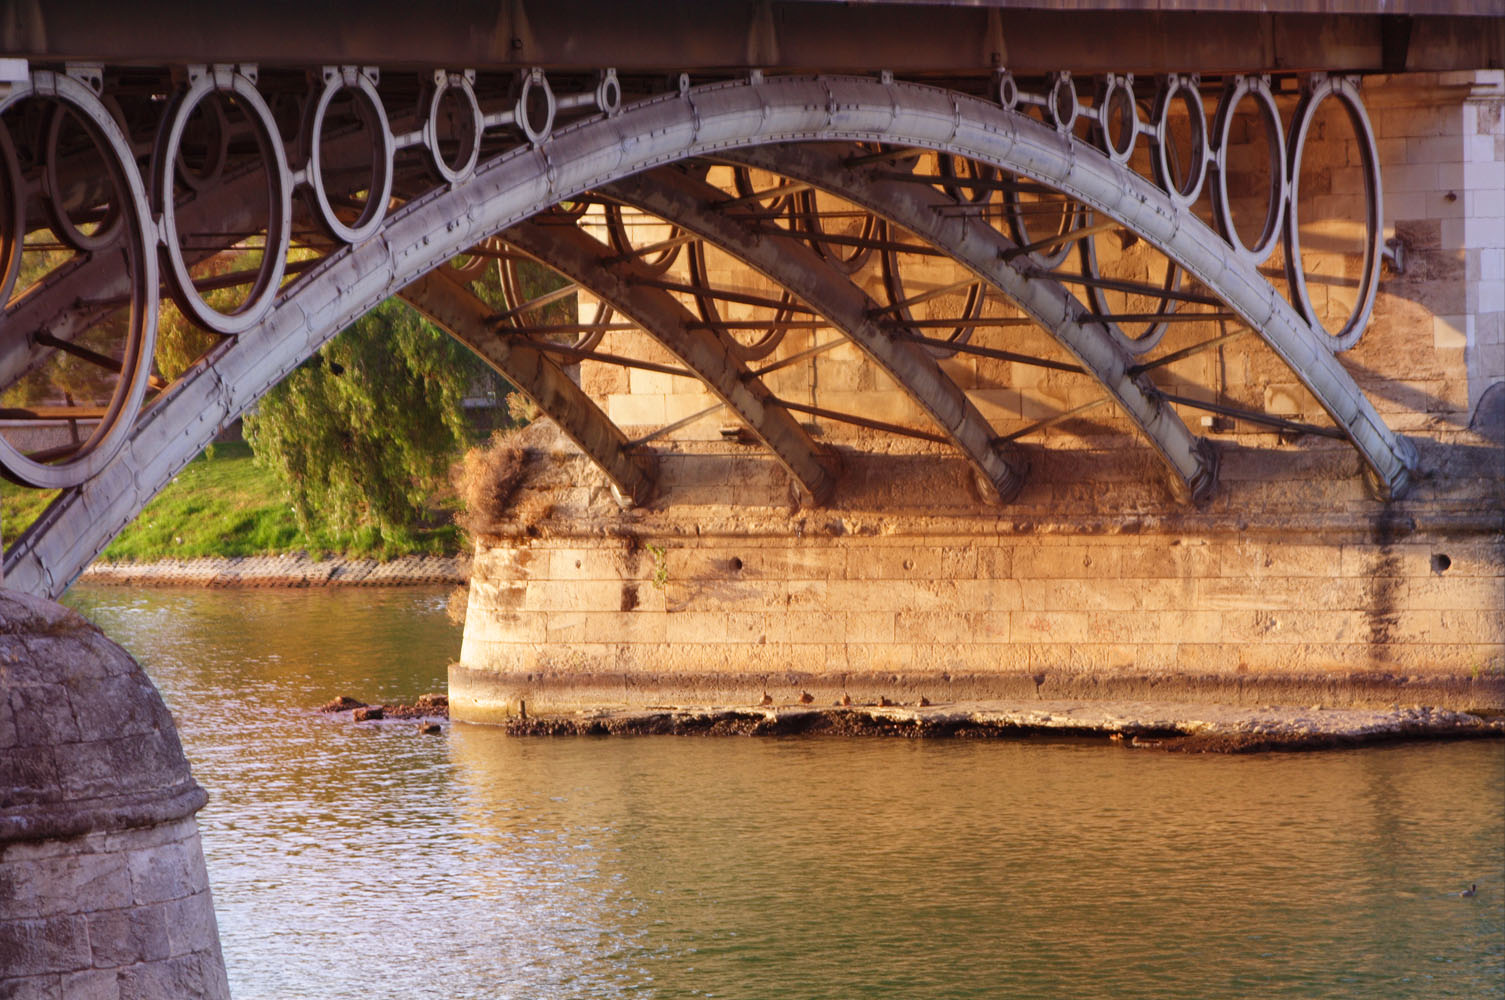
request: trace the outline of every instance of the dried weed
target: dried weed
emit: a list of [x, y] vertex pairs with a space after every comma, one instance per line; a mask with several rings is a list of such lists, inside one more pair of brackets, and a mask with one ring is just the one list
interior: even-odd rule
[[452, 590], [447, 599], [446, 606], [446, 613], [450, 622], [456, 625], [463, 626], [466, 620], [468, 606], [469, 590], [468, 585], [458, 585]]
[[527, 456], [522, 444], [509, 431], [497, 431], [484, 446], [470, 449], [452, 471], [452, 479], [465, 509], [456, 519], [464, 530], [473, 535], [485, 535], [509, 517], [512, 497], [526, 476]]

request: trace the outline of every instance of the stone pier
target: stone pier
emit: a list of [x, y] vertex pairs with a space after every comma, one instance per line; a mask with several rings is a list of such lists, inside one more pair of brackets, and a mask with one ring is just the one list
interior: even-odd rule
[[207, 797], [191, 776], [174, 725], [158, 693], [132, 658], [77, 614], [49, 602], [5, 591], [0, 592], [0, 995], [12, 1000], [164, 1000], [171, 998], [228, 999], [229, 992], [195, 818]]

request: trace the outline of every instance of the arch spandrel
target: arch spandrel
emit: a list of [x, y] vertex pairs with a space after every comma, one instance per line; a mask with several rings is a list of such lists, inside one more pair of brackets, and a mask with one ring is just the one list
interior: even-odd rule
[[[1047, 184], [1152, 242], [1253, 326], [1316, 398], [1360, 452], [1382, 494], [1397, 495], [1405, 490], [1416, 457], [1410, 444], [1390, 431], [1325, 345], [1249, 263], [1234, 258], [1218, 234], [1151, 184], [1078, 139], [975, 97], [923, 85], [860, 77], [787, 76], [709, 84], [577, 120], [534, 144], [519, 145], [480, 164], [472, 175], [434, 188], [390, 214], [367, 242], [339, 248], [279, 292], [255, 323], [201, 362], [154, 401], [149, 417], [122, 435], [119, 450], [92, 479], [66, 489], [52, 511], [15, 543], [6, 559], [7, 584], [55, 596], [162, 485], [211, 439], [219, 424], [240, 414], [287, 372], [357, 316], [471, 246], [559, 202], [655, 166], [726, 150], [783, 142], [832, 141], [884, 142], [926, 148], [989, 163]], [[114, 468], [129, 462], [132, 502], [101, 501], [99, 493], [123, 486]], [[143, 455], [148, 441], [161, 441], [161, 450]], [[0, 337], [10, 342], [18, 335], [10, 323]], [[7, 99], [26, 95], [24, 85]], [[38, 326], [58, 317], [36, 317]]]

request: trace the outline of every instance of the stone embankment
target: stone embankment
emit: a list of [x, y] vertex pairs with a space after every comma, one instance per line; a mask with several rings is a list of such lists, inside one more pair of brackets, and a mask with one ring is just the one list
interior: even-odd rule
[[882, 705], [699, 707], [588, 711], [569, 715], [513, 718], [503, 725], [516, 735], [788, 735], [803, 734], [981, 738], [1023, 738], [1105, 737], [1129, 747], [1169, 751], [1242, 753], [1277, 750], [1310, 750], [1419, 739], [1505, 738], [1505, 717], [1486, 717], [1422, 705], [1375, 710], [1277, 706], [1242, 707], [1225, 705], [1104, 701], [1046, 701], [1030, 703], [961, 703], [938, 705]]
[[94, 563], [85, 570], [79, 582], [102, 585], [185, 587], [284, 587], [458, 585], [468, 582], [470, 561], [464, 557], [409, 556], [383, 561], [373, 559], [317, 558], [304, 554], [286, 554], [269, 556], [208, 558], [140, 563]]

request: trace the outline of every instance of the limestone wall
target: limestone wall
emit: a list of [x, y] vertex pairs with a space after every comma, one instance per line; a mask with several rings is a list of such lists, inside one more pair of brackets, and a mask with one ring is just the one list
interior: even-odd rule
[[[705, 419], [657, 440], [661, 493], [646, 509], [619, 511], [593, 468], [544, 428], [532, 428], [533, 470], [517, 515], [478, 547], [461, 661], [451, 669], [451, 709], [459, 719], [606, 705], [791, 701], [808, 691], [816, 700], [1119, 695], [1386, 705], [1399, 701], [1505, 709], [1505, 349], [1500, 328], [1505, 287], [1505, 73], [1371, 79], [1365, 94], [1379, 141], [1387, 235], [1403, 244], [1403, 271], [1386, 265], [1371, 325], [1357, 346], [1339, 357], [1390, 426], [1411, 438], [1423, 458], [1417, 483], [1402, 501], [1375, 500], [1348, 444], [1178, 406], [1178, 413], [1219, 451], [1219, 489], [1199, 508], [1177, 501], [1155, 456], [1111, 405], [1067, 413], [1104, 395], [1082, 375], [962, 354], [940, 362], [1001, 434], [1016, 433], [1030, 472], [1023, 494], [1006, 507], [982, 501], [956, 453], [938, 445], [817, 418], [807, 425], [845, 464], [836, 494], [826, 507], [805, 507], [786, 475], [757, 447], [727, 436], [727, 417]], [[1330, 330], [1341, 325], [1358, 287], [1353, 219], [1363, 181], [1350, 125], [1331, 113], [1318, 121], [1302, 175], [1301, 220], [1313, 305]], [[1290, 370], [1249, 334], [1157, 370], [1154, 382], [1175, 395], [1321, 424], [1328, 419]], [[779, 397], [923, 429], [918, 408], [853, 348], [845, 345], [768, 376]], [[696, 381], [583, 362], [579, 381], [630, 434], [649, 432], [711, 403]], [[1066, 356], [1043, 330], [1003, 324], [974, 334], [978, 342], [1053, 360]], [[1159, 281], [1154, 255], [1099, 237], [1100, 267], [1131, 280]], [[1175, 324], [1149, 358], [1199, 344], [1228, 330], [1212, 322]], [[914, 291], [954, 282], [950, 265], [935, 257], [904, 272]], [[602, 350], [669, 361], [637, 332], [609, 333]], [[829, 330], [791, 331], [771, 361], [838, 336]], [[721, 281], [759, 295], [777, 294], [763, 279], [723, 264]], [[927, 303], [916, 316], [957, 314], [961, 294]], [[869, 262], [853, 278], [880, 300], [881, 274]], [[1234, 185], [1235, 195], [1261, 214], [1257, 185]], [[1285, 291], [1279, 250], [1264, 270]], [[1010, 316], [1007, 304], [988, 303], [984, 315]], [[1108, 309], [1145, 308], [1122, 295]], [[1232, 141], [1259, 146], [1247, 126]], [[644, 241], [668, 235], [646, 226]]]

